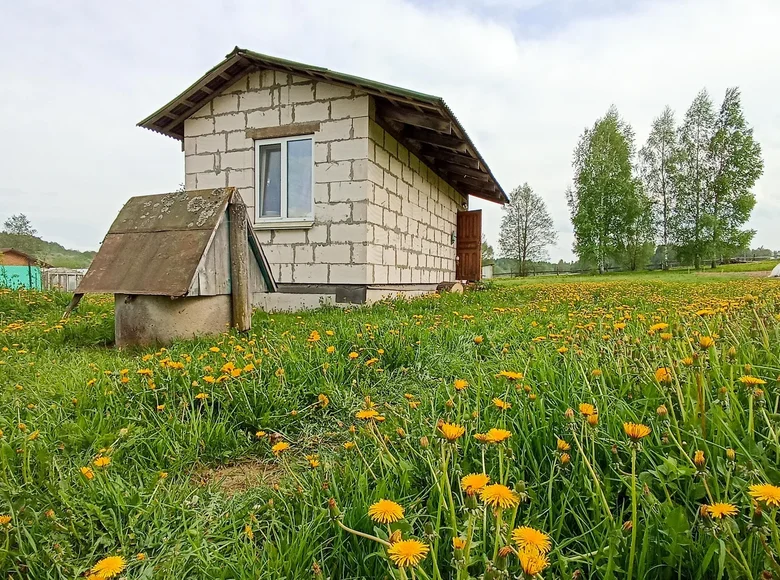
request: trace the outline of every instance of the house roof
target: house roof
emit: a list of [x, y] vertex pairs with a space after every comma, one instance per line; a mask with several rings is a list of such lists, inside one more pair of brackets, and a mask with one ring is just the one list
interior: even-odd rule
[[0, 248], [0, 255], [8, 253], [14, 253], [23, 257], [27, 259], [27, 260], [40, 266], [46, 268], [52, 266], [47, 263], [30, 254], [24, 252], [14, 248]]
[[184, 135], [184, 121], [244, 75], [257, 70], [272, 70], [290, 73], [303, 77], [356, 89], [373, 96], [376, 102], [377, 121], [393, 136], [421, 159], [443, 179], [459, 192], [503, 204], [509, 199], [461, 124], [442, 98], [319, 67], [279, 58], [236, 47], [221, 61], [175, 98], [137, 125], [182, 140]]
[[[76, 294], [95, 293], [177, 296], [186, 296], [194, 277], [234, 192], [235, 188], [219, 188], [212, 190], [199, 190], [133, 197], [125, 204], [110, 228], [97, 254], [77, 290]], [[258, 262], [269, 288], [276, 289], [269, 267], [250, 227], [249, 233], [251, 253]]]

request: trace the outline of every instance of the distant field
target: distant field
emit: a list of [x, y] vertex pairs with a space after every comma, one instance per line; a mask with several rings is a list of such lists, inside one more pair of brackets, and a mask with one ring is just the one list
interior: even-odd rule
[[114, 349], [111, 297], [88, 297], [68, 321], [59, 320], [69, 295], [0, 290], [0, 577], [16, 579], [300, 579], [610, 578], [687, 578], [758, 578], [780, 562], [780, 414], [780, 283], [768, 279], [657, 273], [513, 280], [488, 284], [490, 289], [345, 310], [330, 308], [304, 314], [254, 314], [252, 335], [225, 334], [157, 349]]
[[768, 261], [763, 261], [740, 264], [732, 264], [717, 266], [715, 271], [726, 272], [771, 271], [780, 263], [780, 260], [766, 260]]

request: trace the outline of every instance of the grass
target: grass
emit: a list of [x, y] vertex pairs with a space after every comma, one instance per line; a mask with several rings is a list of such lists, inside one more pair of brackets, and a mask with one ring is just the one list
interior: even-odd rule
[[741, 264], [729, 264], [717, 266], [714, 271], [723, 272], [767, 272], [772, 271], [779, 261], [777, 260], [764, 260], [762, 261], [745, 263]]
[[[114, 350], [112, 303], [108, 297], [88, 298], [68, 321], [58, 320], [70, 297], [66, 294], [0, 291], [0, 515], [9, 516], [0, 529], [0, 576], [11, 578], [78, 578], [106, 557], [121, 556], [126, 578], [499, 578], [540, 572], [546, 577], [646, 578], [758, 578], [766, 570], [779, 574], [780, 546], [776, 505], [755, 504], [749, 494], [751, 484], [780, 484], [778, 408], [780, 285], [774, 280], [659, 273], [653, 276], [621, 276], [507, 281], [481, 291], [343, 310], [330, 308], [300, 315], [255, 313], [252, 335], [233, 334], [134, 351]], [[232, 466], [258, 466], [260, 484], [224, 487], [214, 475]], [[423, 544], [417, 565], [399, 569], [388, 557], [409, 545], [386, 546], [399, 535]], [[404, 518], [387, 524], [370, 519], [367, 508], [382, 498], [402, 506]], [[535, 551], [512, 540], [512, 531], [525, 526], [547, 535], [550, 547]], [[483, 472], [502, 488], [471, 495], [460, 488], [462, 476]], [[625, 421], [648, 425], [651, 433], [633, 444], [623, 431]], [[717, 519], [705, 506], [721, 501], [733, 505], [737, 513]], [[504, 508], [488, 505], [496, 492], [507, 500]], [[508, 440], [490, 433], [490, 429], [507, 430]]]

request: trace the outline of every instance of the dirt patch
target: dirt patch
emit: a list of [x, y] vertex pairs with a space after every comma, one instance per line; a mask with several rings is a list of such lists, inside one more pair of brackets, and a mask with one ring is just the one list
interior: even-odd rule
[[229, 495], [240, 493], [259, 486], [271, 486], [280, 482], [282, 475], [282, 470], [276, 465], [254, 460], [246, 460], [237, 463], [210, 468], [205, 468], [198, 471], [193, 475], [193, 484], [200, 486], [205, 486], [215, 483], [220, 490]]

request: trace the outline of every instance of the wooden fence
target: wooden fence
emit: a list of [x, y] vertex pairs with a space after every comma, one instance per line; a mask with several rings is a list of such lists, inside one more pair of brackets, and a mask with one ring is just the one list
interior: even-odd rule
[[74, 292], [78, 286], [87, 270], [83, 269], [53, 268], [43, 269], [42, 280], [43, 289], [57, 289], [69, 292]]

